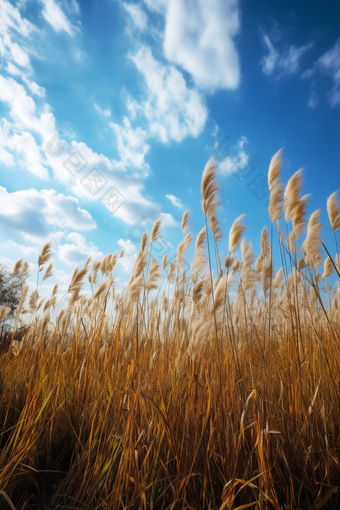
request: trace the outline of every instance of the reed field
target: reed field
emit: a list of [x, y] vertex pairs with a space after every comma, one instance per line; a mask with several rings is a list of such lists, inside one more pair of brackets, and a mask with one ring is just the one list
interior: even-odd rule
[[[40, 285], [53, 275], [51, 242], [44, 246], [38, 259], [36, 290], [27, 292], [28, 264], [21, 259], [15, 264], [14, 273], [20, 274], [23, 283], [20, 303], [0, 347], [0, 509], [158, 510], [329, 509], [340, 508], [340, 260], [336, 236], [340, 229], [340, 209], [336, 191], [327, 199], [327, 211], [334, 238], [326, 247], [322, 238], [321, 210], [308, 211], [308, 195], [301, 196], [302, 170], [297, 171], [284, 187], [281, 181], [281, 150], [270, 161], [268, 176], [270, 196], [268, 226], [261, 231], [261, 253], [256, 256], [246, 236], [246, 218], [242, 215], [223, 233], [218, 219], [220, 206], [219, 189], [214, 159], [207, 162], [202, 177], [202, 229], [193, 240], [188, 211], [183, 214], [182, 235], [175, 260], [159, 263], [151, 256], [153, 244], [161, 237], [161, 221], [156, 221], [149, 236], [144, 232], [128, 285], [119, 293], [114, 285], [124, 251], [106, 255], [100, 262], [87, 260], [84, 267], [75, 268], [68, 288], [69, 304], [57, 316], [52, 313], [64, 295], [56, 284], [48, 297], [43, 298]], [[195, 242], [195, 254], [189, 267], [187, 248]], [[5, 325], [9, 308], [0, 308], [0, 322]], [[280, 255], [281, 267], [273, 267], [273, 249]], [[327, 293], [320, 291], [325, 282]]]

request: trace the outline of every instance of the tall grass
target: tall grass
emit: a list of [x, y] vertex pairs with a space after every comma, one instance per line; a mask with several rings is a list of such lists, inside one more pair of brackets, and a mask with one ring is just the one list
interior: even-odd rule
[[[322, 246], [319, 210], [312, 213], [307, 224], [306, 212], [308, 195], [301, 198], [301, 170], [295, 174], [284, 189], [280, 176], [282, 163], [279, 150], [270, 163], [269, 176], [271, 228], [261, 230], [261, 254], [255, 259], [251, 243], [243, 236], [246, 229], [243, 214], [231, 225], [226, 260], [221, 257], [222, 232], [216, 216], [220, 205], [214, 160], [207, 163], [202, 180], [203, 228], [197, 238], [190, 271], [184, 271], [185, 253], [192, 240], [188, 211], [184, 215], [176, 262], [164, 258], [161, 268], [151, 256], [152, 245], [161, 235], [159, 220], [149, 236], [144, 233], [129, 283], [121, 293], [115, 293], [115, 279], [123, 253], [108, 254], [101, 262], [87, 261], [83, 269], [75, 268], [68, 290], [69, 304], [53, 321], [51, 314], [62, 297], [55, 285], [49, 299], [41, 299], [40, 284], [52, 275], [51, 245], [47, 243], [38, 259], [37, 289], [28, 297], [25, 283], [10, 343], [0, 356], [0, 508], [35, 509], [208, 509], [304, 509], [337, 508], [340, 502], [337, 492], [340, 479], [339, 451], [340, 343], [340, 264], [336, 235], [340, 227], [340, 211], [336, 193], [328, 200], [328, 212], [335, 239], [334, 246]], [[273, 266], [273, 246], [280, 252], [282, 267], [275, 272]], [[29, 325], [21, 342], [14, 340], [15, 330], [24, 323]], [[321, 299], [320, 279], [327, 280], [327, 299]], [[27, 265], [18, 260], [15, 270], [27, 277]], [[328, 279], [333, 272], [338, 282], [333, 287]], [[7, 310], [1, 309], [0, 320], [6, 320]], [[90, 291], [82, 292], [87, 278]]]

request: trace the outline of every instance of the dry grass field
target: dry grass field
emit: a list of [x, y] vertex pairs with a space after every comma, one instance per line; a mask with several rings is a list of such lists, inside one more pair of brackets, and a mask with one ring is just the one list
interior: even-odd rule
[[[21, 274], [24, 284], [11, 338], [1, 346], [0, 363], [0, 507], [21, 509], [150, 510], [333, 509], [340, 508], [340, 429], [340, 263], [336, 235], [340, 228], [340, 210], [336, 192], [329, 197], [326, 208], [334, 235], [333, 245], [323, 246], [319, 210], [307, 214], [307, 195], [301, 197], [302, 171], [295, 173], [284, 188], [280, 175], [282, 163], [280, 150], [271, 160], [268, 176], [270, 195], [268, 230], [264, 227], [261, 234], [261, 252], [256, 259], [250, 242], [245, 239], [245, 217], [237, 218], [226, 235], [227, 256], [220, 257], [222, 233], [218, 219], [219, 193], [214, 160], [208, 162], [202, 175], [202, 229], [194, 242], [190, 233], [189, 212], [184, 213], [176, 260], [159, 264], [150, 256], [153, 244], [161, 237], [160, 221], [156, 222], [149, 237], [144, 233], [128, 286], [121, 293], [115, 292], [115, 278], [123, 253], [108, 254], [100, 263], [88, 260], [83, 268], [75, 268], [68, 290], [69, 304], [55, 319], [52, 313], [62, 296], [56, 285], [48, 299], [42, 299], [40, 285], [52, 275], [50, 242], [45, 245], [39, 257], [37, 287], [30, 296], [26, 284], [28, 265], [19, 260], [13, 271]], [[189, 270], [183, 270], [189, 243], [195, 242], [195, 255]], [[273, 271], [273, 245], [280, 254], [282, 267]], [[29, 325], [21, 341], [14, 339], [15, 329]], [[6, 321], [7, 308], [1, 308], [0, 319]], [[320, 293], [325, 281], [328, 294]]]

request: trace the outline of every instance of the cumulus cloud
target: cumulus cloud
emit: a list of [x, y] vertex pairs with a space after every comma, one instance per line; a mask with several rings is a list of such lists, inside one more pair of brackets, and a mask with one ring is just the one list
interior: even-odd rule
[[[328, 95], [329, 102], [333, 108], [340, 103], [340, 38], [335, 42], [334, 46], [317, 59], [312, 68], [305, 72], [303, 76], [307, 78], [314, 76], [318, 73], [325, 75], [330, 76], [333, 82], [333, 86]], [[316, 107], [313, 92], [309, 104], [312, 107]]]
[[136, 253], [136, 246], [132, 243], [130, 239], [124, 240], [125, 239], [120, 239], [117, 243], [123, 250], [124, 248], [124, 254], [129, 255]]
[[240, 30], [239, 0], [195, 0], [168, 0], [165, 17], [164, 52], [169, 61], [176, 63], [191, 74], [197, 86], [210, 91], [223, 88], [234, 89], [238, 87], [240, 79], [240, 68], [238, 54], [233, 40]]
[[300, 61], [305, 53], [312, 48], [313, 44], [312, 42], [306, 45], [299, 47], [292, 45], [285, 51], [279, 52], [274, 46], [268, 35], [264, 35], [263, 39], [264, 43], [267, 48], [269, 53], [261, 60], [263, 74], [270, 75], [275, 72], [276, 77], [280, 77], [286, 75], [296, 74], [300, 68]]
[[0, 213], [0, 224], [1, 230], [12, 234], [17, 233], [23, 235], [26, 239], [30, 239], [40, 243], [47, 238], [57, 234], [56, 238], [60, 239], [64, 234], [58, 230], [67, 230], [71, 229], [88, 230], [96, 228], [96, 224], [92, 217], [88, 211], [80, 208], [76, 198], [59, 194], [54, 189], [37, 191], [36, 189], [25, 190], [9, 193], [5, 188], [0, 186], [0, 202], [2, 205], [2, 209]]
[[178, 207], [176, 208], [182, 209], [184, 207], [182, 203], [180, 202], [182, 201], [174, 196], [174, 195], [168, 194], [165, 196], [169, 199], [173, 206]]
[[113, 129], [117, 137], [117, 147], [121, 160], [124, 165], [130, 166], [141, 169], [148, 170], [148, 166], [144, 160], [144, 155], [149, 151], [149, 146], [146, 142], [147, 138], [147, 133], [139, 127], [133, 128], [130, 121], [127, 117], [124, 117], [123, 122], [123, 126], [114, 123], [110, 123], [111, 128]]
[[60, 244], [58, 247], [58, 253], [57, 253], [59, 260], [73, 266], [80, 263], [85, 261], [89, 256], [94, 260], [100, 260], [104, 256], [102, 252], [96, 247], [94, 243], [87, 241], [84, 236], [76, 232], [72, 232], [67, 235], [67, 239], [71, 243]]
[[130, 239], [125, 240], [121, 238], [117, 243], [120, 247], [124, 249], [124, 257], [119, 260], [119, 266], [123, 272], [123, 273], [127, 275], [131, 275], [136, 258], [137, 254], [137, 250], [136, 246], [132, 243]]
[[33, 131], [40, 135], [46, 141], [51, 135], [55, 133], [55, 119], [48, 105], [44, 104], [39, 115], [37, 106], [32, 97], [28, 96], [24, 87], [12, 78], [7, 78], [0, 75], [0, 101], [6, 102], [10, 109], [10, 117], [14, 120], [15, 128], [22, 130], [26, 130]]
[[197, 137], [202, 131], [208, 115], [203, 96], [196, 90], [188, 87], [182, 74], [173, 65], [164, 65], [155, 59], [149, 47], [142, 46], [131, 58], [139, 71], [143, 74], [147, 88], [146, 93], [146, 100], [139, 104], [129, 97], [128, 107], [134, 117], [139, 111], [144, 114], [148, 121], [148, 127], [149, 135], [159, 139], [165, 143], [171, 140], [180, 142], [188, 136]]
[[[54, 178], [71, 188], [73, 194], [80, 199], [100, 201], [104, 194], [113, 186], [126, 200], [114, 213], [114, 218], [119, 218], [130, 225], [143, 215], [146, 217], [148, 222], [153, 222], [159, 217], [161, 206], [150, 199], [143, 196], [145, 181], [148, 172], [138, 171], [134, 168], [130, 169], [126, 168], [122, 161], [112, 160], [102, 154], [98, 154], [84, 143], [74, 141], [69, 145], [66, 141], [62, 141], [64, 151], [60, 157], [56, 158], [46, 155], [46, 158], [53, 171]], [[93, 190], [93, 194], [86, 188], [86, 175], [94, 169], [98, 171], [104, 180], [104, 186], [99, 191]], [[79, 158], [85, 163], [80, 165], [81, 170], [77, 173], [70, 163], [70, 158]], [[106, 207], [110, 212], [110, 201], [102, 200], [102, 208]], [[72, 174], [67, 170], [71, 167]]]
[[25, 168], [33, 174], [44, 179], [48, 179], [48, 170], [43, 165], [41, 153], [35, 139], [30, 132], [25, 131], [18, 133], [14, 128], [12, 124], [2, 120], [0, 120], [0, 153], [1, 161], [8, 166], [13, 166], [15, 161], [16, 165]]
[[161, 213], [160, 216], [161, 222], [161, 226], [163, 227], [168, 226], [173, 227], [177, 227], [181, 224], [179, 222], [175, 220], [171, 214], [167, 213]]
[[[160, 214], [160, 206], [143, 197], [144, 181], [149, 172], [149, 167], [144, 160], [144, 156], [149, 149], [146, 132], [139, 128], [133, 128], [128, 118], [122, 126], [111, 124], [117, 135], [117, 146], [122, 161], [111, 160], [103, 155], [96, 154], [84, 143], [73, 141], [71, 145], [63, 142], [63, 155], [57, 158], [51, 156], [45, 150], [45, 144], [56, 134], [55, 119], [46, 103], [40, 110], [31, 96], [29, 96], [22, 85], [12, 78], [6, 78], [0, 75], [0, 101], [4, 101], [10, 107], [10, 116], [13, 122], [3, 119], [0, 125], [0, 155], [4, 164], [9, 165], [17, 163], [25, 166], [29, 171], [42, 178], [48, 178], [47, 166], [52, 167], [54, 178], [71, 188], [74, 194], [79, 198], [90, 200], [98, 200], [98, 196], [92, 197], [80, 182], [83, 173], [75, 178], [68, 171], [63, 164], [72, 152], [77, 152], [87, 161], [86, 172], [92, 168], [97, 168], [108, 181], [108, 186], [113, 185], [128, 199], [115, 215], [128, 223], [134, 223], [142, 213], [151, 221], [155, 221]], [[31, 131], [42, 140], [40, 147], [32, 135]], [[131, 172], [127, 172], [126, 165], [133, 168]], [[143, 169], [140, 173], [136, 174], [135, 169]]]
[[36, 247], [32, 247], [17, 243], [13, 240], [9, 239], [2, 244], [2, 249], [7, 251], [5, 252], [7, 253], [14, 254], [17, 260], [22, 257], [32, 258], [37, 259], [40, 252], [39, 251]]
[[[81, 181], [89, 170], [96, 168], [108, 183], [104, 191], [113, 186], [126, 198], [126, 202], [114, 215], [130, 225], [143, 214], [151, 224], [161, 215], [161, 205], [144, 195], [145, 180], [151, 171], [144, 157], [149, 149], [148, 141], [152, 136], [166, 140], [180, 141], [186, 136], [197, 136], [203, 128], [207, 114], [202, 96], [196, 91], [186, 86], [184, 78], [174, 66], [163, 65], [152, 57], [151, 51], [142, 53], [149, 68], [143, 70], [146, 84], [146, 99], [139, 104], [135, 102], [136, 115], [142, 113], [150, 122], [146, 128], [132, 126], [130, 119], [126, 118], [121, 125], [115, 124], [111, 125], [116, 134], [120, 161], [111, 160], [104, 155], [96, 153], [84, 143], [74, 141], [70, 144], [60, 139], [63, 151], [58, 158], [46, 152], [46, 143], [56, 136], [56, 120], [49, 105], [41, 101], [45, 93], [44, 89], [30, 79], [21, 69], [24, 64], [29, 71], [28, 50], [24, 47], [25, 41], [36, 28], [21, 16], [20, 11], [4, 0], [0, 0], [0, 53], [5, 59], [8, 71], [13, 77], [0, 76], [0, 100], [9, 107], [7, 119], [1, 118], [0, 155], [3, 164], [23, 166], [34, 175], [48, 179], [48, 170], [52, 169], [54, 178], [73, 192], [76, 205], [71, 206], [69, 201], [73, 197], [64, 197], [65, 204], [62, 209], [58, 206], [56, 190], [25, 190], [3, 195], [14, 210], [8, 209], [8, 217], [2, 214], [0, 221], [6, 231], [18, 232], [32, 240], [41, 242], [52, 236], [59, 241], [65, 234], [58, 229], [83, 229], [95, 227], [94, 220], [85, 209], [80, 209], [78, 200], [99, 202], [100, 195], [91, 195]], [[53, 0], [41, 0], [43, 15], [55, 30], [74, 35], [74, 29], [61, 10], [59, 4]], [[86, 167], [80, 174], [72, 175], [63, 164], [74, 152], [80, 154], [86, 161]], [[18, 41], [23, 52], [21, 60], [13, 57]], [[167, 225], [176, 225], [175, 219], [169, 214], [165, 214], [164, 219]], [[78, 209], [77, 213], [65, 215], [68, 206]], [[79, 10], [78, 4], [74, 1], [70, 8], [73, 13]], [[152, 84], [153, 73], [160, 74], [156, 84]], [[107, 117], [109, 112], [98, 107]], [[53, 212], [53, 218], [49, 216], [48, 210]], [[166, 119], [162, 128], [162, 116]], [[55, 194], [54, 198], [45, 194]]]

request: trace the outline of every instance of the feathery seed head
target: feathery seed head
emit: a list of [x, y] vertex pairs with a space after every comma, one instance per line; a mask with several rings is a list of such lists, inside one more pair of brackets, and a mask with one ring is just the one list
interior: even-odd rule
[[207, 163], [203, 172], [201, 184], [201, 192], [203, 200], [202, 205], [203, 211], [206, 217], [210, 218], [217, 211], [220, 206], [218, 190], [219, 190], [219, 186], [217, 182], [216, 175], [216, 162], [214, 158], [211, 158]]
[[229, 242], [228, 247], [229, 253], [231, 253], [235, 251], [238, 247], [240, 242], [241, 237], [243, 234], [247, 229], [247, 228], [242, 222], [243, 218], [247, 215], [243, 214], [234, 220], [234, 221], [230, 230], [229, 235]]
[[328, 278], [334, 271], [333, 265], [331, 260], [329, 256], [325, 259], [324, 266], [324, 271], [322, 275], [322, 278]]
[[23, 262], [23, 258], [22, 258], [17, 261], [16, 262], [13, 269], [13, 274], [14, 276], [20, 272], [21, 272], [21, 270]]
[[334, 191], [330, 196], [327, 201], [327, 210], [332, 229], [334, 233], [340, 230], [340, 203], [337, 197], [338, 191]]
[[163, 234], [159, 231], [161, 224], [161, 219], [158, 219], [154, 224], [154, 225], [151, 232], [151, 242], [154, 242], [159, 239], [162, 235]]
[[281, 172], [282, 162], [281, 155], [283, 150], [282, 148], [276, 153], [275, 153], [271, 160], [269, 167], [268, 176], [268, 185], [271, 192], [272, 187], [276, 180], [280, 178]]
[[294, 211], [299, 202], [299, 196], [302, 186], [302, 173], [303, 169], [300, 169], [296, 172], [295, 172], [288, 182], [284, 194], [284, 211], [286, 223], [293, 217]]
[[181, 226], [183, 236], [190, 227], [189, 223], [189, 215], [190, 211], [188, 210], [184, 212], [182, 219], [182, 224]]
[[51, 243], [52, 245], [51, 241], [48, 241], [43, 247], [41, 253], [38, 258], [38, 265], [39, 267], [45, 265], [49, 260], [52, 254]]
[[46, 280], [53, 275], [53, 265], [54, 264], [50, 263], [46, 270], [43, 278], [42, 281]]

